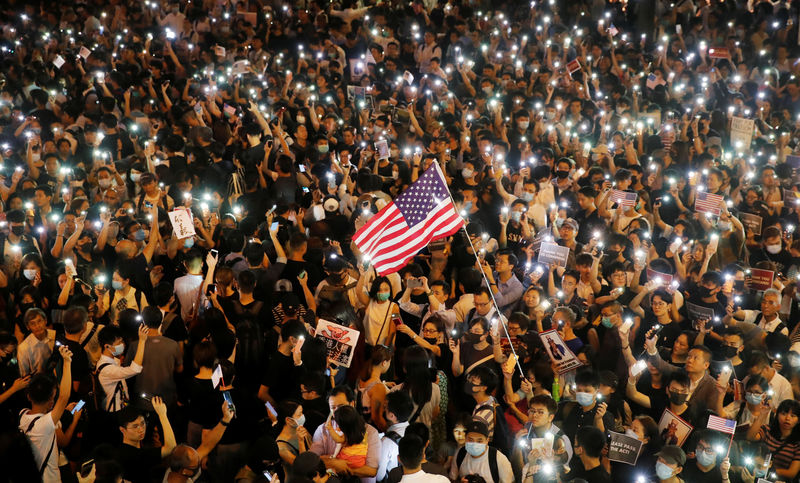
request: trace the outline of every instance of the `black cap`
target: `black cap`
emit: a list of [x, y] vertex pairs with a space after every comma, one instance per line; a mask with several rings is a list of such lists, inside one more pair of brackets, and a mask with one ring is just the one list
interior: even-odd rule
[[472, 433], [476, 433], [481, 434], [488, 438], [489, 436], [489, 430], [488, 426], [485, 422], [477, 420], [471, 420], [466, 426], [466, 434]]

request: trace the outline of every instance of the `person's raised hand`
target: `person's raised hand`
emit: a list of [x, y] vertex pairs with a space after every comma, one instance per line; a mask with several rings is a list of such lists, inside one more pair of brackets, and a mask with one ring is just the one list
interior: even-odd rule
[[31, 379], [31, 375], [26, 375], [26, 376], [18, 378], [14, 381], [10, 389], [13, 392], [17, 392], [25, 388], [29, 385]]
[[161, 397], [157, 396], [153, 396], [151, 403], [155, 412], [161, 417], [165, 417], [167, 412], [167, 408]]
[[146, 340], [148, 336], [149, 332], [149, 328], [143, 323], [139, 325], [138, 332], [138, 338], [140, 343]]
[[230, 406], [227, 401], [223, 400], [222, 409], [222, 419], [225, 423], [229, 423], [233, 418], [235, 414], [234, 413], [234, 412]]
[[60, 346], [59, 347], [59, 352], [65, 364], [71, 362], [72, 358], [72, 353], [67, 346], [63, 345], [62, 345]]

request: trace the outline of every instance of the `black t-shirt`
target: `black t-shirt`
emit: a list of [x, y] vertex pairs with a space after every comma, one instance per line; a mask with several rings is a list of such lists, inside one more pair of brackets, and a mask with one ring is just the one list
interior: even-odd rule
[[565, 475], [563, 481], [572, 481], [577, 479], [581, 479], [593, 483], [611, 483], [612, 481], [610, 476], [603, 467], [602, 464], [590, 470], [578, 469], [571, 471]]
[[187, 401], [189, 421], [199, 424], [205, 429], [212, 429], [220, 419], [221, 413], [222, 396], [220, 392], [215, 389], [211, 380], [201, 379], [192, 376], [187, 385]]
[[124, 443], [117, 449], [117, 460], [123, 469], [123, 479], [135, 483], [147, 483], [151, 481], [152, 472], [154, 468], [160, 465], [162, 460], [160, 448], [136, 448], [130, 445]]
[[298, 391], [299, 385], [294, 379], [295, 369], [293, 358], [290, 354], [288, 357], [277, 351], [270, 355], [267, 370], [262, 379], [262, 385], [269, 387], [269, 393], [275, 401], [281, 401], [295, 396]]
[[709, 472], [704, 472], [698, 467], [696, 459], [690, 457], [686, 462], [680, 475], [683, 480], [689, 482], [718, 483], [722, 483], [722, 476], [718, 465], [715, 465]]

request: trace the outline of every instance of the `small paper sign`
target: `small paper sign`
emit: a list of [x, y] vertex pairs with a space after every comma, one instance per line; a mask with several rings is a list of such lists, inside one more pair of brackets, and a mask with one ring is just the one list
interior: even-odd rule
[[749, 151], [753, 136], [755, 125], [754, 120], [734, 116], [731, 120], [730, 141], [733, 148], [738, 152]]
[[236, 108], [227, 104], [224, 104], [223, 111], [225, 115], [229, 117], [233, 117], [234, 116], [236, 112]]
[[350, 69], [350, 75], [351, 79], [357, 79], [365, 75], [366, 71], [366, 63], [362, 59], [358, 58], [353, 58], [348, 61]]
[[79, 51], [79, 55], [85, 60], [91, 55], [91, 51], [87, 48], [84, 46], [82, 46]]
[[774, 279], [775, 272], [770, 270], [758, 269], [750, 269], [750, 274], [746, 276], [746, 284], [750, 289], [758, 291], [763, 291], [772, 287]]
[[178, 208], [168, 213], [168, 215], [173, 227], [173, 232], [178, 239], [183, 239], [191, 237], [195, 235], [195, 230], [193, 221], [193, 217], [190, 210], [187, 208]]
[[250, 72], [249, 67], [249, 60], [239, 60], [234, 62], [232, 66], [232, 75], [241, 75], [246, 74]]
[[714, 47], [708, 49], [708, 54], [710, 58], [725, 59], [729, 58], [729, 52], [727, 47]]
[[328, 359], [337, 365], [349, 368], [351, 364], [360, 333], [356, 330], [346, 327], [321, 319], [320, 318], [315, 331], [315, 336], [325, 342], [327, 350]]
[[635, 465], [641, 450], [643, 443], [635, 438], [617, 432], [609, 431], [610, 437], [608, 451], [608, 456], [609, 460], [624, 463], [630, 465]]
[[388, 142], [385, 140], [380, 140], [375, 143], [375, 147], [378, 155], [378, 159], [390, 159], [390, 151], [388, 146]]
[[211, 380], [214, 388], [217, 388], [222, 380], [223, 376], [222, 372], [221, 365], [218, 364], [214, 370], [211, 377]]
[[755, 235], [760, 235], [763, 221], [761, 216], [743, 212], [739, 214], [739, 218], [741, 222], [748, 231]]
[[659, 428], [661, 437], [665, 444], [672, 445], [682, 446], [693, 429], [691, 425], [666, 408], [659, 422]]
[[686, 303], [687, 310], [690, 320], [694, 321], [707, 319], [712, 321], [714, 317], [714, 309], [687, 302]]
[[567, 346], [555, 330], [552, 329], [541, 333], [539, 335], [545, 349], [550, 357], [551, 361], [555, 363], [558, 367], [558, 373], [562, 374], [583, 365], [580, 361]]
[[65, 61], [61, 55], [56, 55], [55, 60], [54, 58], [53, 63], [59, 70], [65, 63]]
[[554, 243], [543, 242], [540, 247], [537, 261], [544, 264], [566, 267], [570, 251], [569, 247], [563, 247]]
[[581, 66], [579, 60], [576, 58], [571, 61], [566, 65], [568, 73], [570, 74], [570, 76], [575, 72], [580, 70]]
[[222, 46], [216, 45], [214, 48], [215, 55], [218, 57], [225, 57], [226, 53], [226, 49]]
[[403, 74], [403, 80], [407, 82], [410, 85], [412, 85], [414, 80], [414, 76], [410, 72], [406, 70]]
[[352, 85], [347, 85], [347, 96], [349, 101], [355, 101], [364, 100], [366, 96], [366, 88], [362, 86]]

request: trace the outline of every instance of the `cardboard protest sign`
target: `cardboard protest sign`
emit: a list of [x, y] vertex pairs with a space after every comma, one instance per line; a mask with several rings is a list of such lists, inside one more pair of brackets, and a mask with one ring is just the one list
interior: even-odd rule
[[739, 219], [746, 229], [755, 235], [761, 235], [762, 223], [763, 221], [761, 216], [743, 212], [739, 214]]
[[583, 365], [582, 364], [564, 342], [556, 330], [552, 329], [539, 334], [541, 340], [550, 358], [558, 367], [558, 373], [562, 374]]
[[682, 446], [693, 429], [691, 425], [668, 409], [665, 409], [659, 422], [659, 429], [661, 437], [665, 444], [672, 445]]
[[569, 247], [563, 247], [554, 243], [547, 242], [543, 242], [540, 247], [537, 261], [544, 264], [566, 267], [568, 258], [570, 251]]
[[173, 227], [173, 232], [178, 239], [182, 239], [191, 237], [195, 235], [195, 230], [192, 213], [188, 208], [178, 208], [168, 213], [170, 221]]
[[727, 47], [714, 47], [708, 49], [708, 54], [710, 58], [725, 59], [729, 58], [730, 55]]
[[609, 431], [610, 437], [608, 451], [608, 456], [609, 460], [623, 463], [631, 465], [635, 465], [642, 447], [644, 443], [634, 438], [617, 432]]
[[755, 125], [754, 120], [733, 116], [731, 120], [730, 139], [732, 147], [738, 152], [749, 151], [753, 136]]
[[774, 271], [761, 269], [751, 269], [749, 275], [746, 275], [746, 284], [750, 289], [758, 291], [763, 291], [772, 287], [774, 279], [775, 273]]
[[713, 320], [714, 314], [714, 310], [711, 308], [705, 307], [695, 304], [688, 302], [686, 302], [687, 311], [689, 316], [689, 319], [695, 321], [704, 319]]
[[358, 340], [360, 333], [356, 330], [327, 321], [320, 318], [315, 331], [315, 336], [325, 342], [327, 350], [328, 358], [337, 365], [345, 367], [350, 367]]

